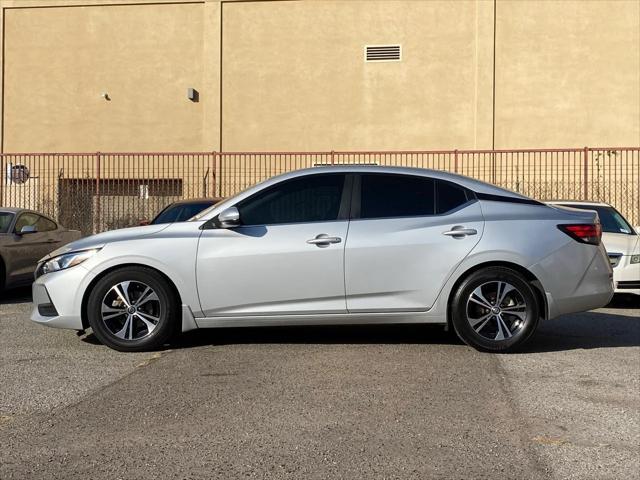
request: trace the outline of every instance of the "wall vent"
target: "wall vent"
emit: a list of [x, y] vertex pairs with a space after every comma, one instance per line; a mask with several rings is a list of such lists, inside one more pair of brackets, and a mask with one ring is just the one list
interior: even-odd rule
[[378, 62], [401, 61], [402, 53], [401, 45], [366, 45], [364, 49], [365, 62]]

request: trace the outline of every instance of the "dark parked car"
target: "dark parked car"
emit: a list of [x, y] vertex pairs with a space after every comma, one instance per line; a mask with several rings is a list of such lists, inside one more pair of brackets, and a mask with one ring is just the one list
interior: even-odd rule
[[209, 207], [218, 203], [224, 199], [215, 197], [213, 198], [206, 198], [183, 200], [172, 203], [167, 206], [151, 221], [142, 221], [140, 225], [149, 225], [180, 222], [186, 221]]
[[0, 291], [7, 288], [30, 284], [34, 278], [34, 273], [38, 260], [58, 248], [81, 237], [81, 232], [64, 228], [52, 219], [42, 214], [30, 210], [0, 207]]

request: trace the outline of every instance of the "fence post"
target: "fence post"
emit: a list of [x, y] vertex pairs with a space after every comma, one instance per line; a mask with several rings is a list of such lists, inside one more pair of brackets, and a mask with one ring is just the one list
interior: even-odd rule
[[454, 151], [454, 173], [457, 173], [458, 171], [458, 151], [456, 148]]
[[330, 157], [331, 161], [331, 165], [334, 165], [334, 152], [335, 154], [334, 150], [331, 150], [330, 155], [331, 155]]
[[95, 214], [93, 230], [94, 230], [94, 234], [99, 232], [99, 229], [101, 217], [100, 187], [101, 171], [101, 153], [96, 151], [95, 162]]
[[589, 200], [588, 189], [588, 157], [589, 149], [585, 145], [583, 152], [583, 170], [584, 168], [583, 177], [583, 200]]
[[0, 192], [0, 206], [4, 206], [4, 187], [7, 182], [7, 168], [5, 164], [5, 156], [2, 154], [0, 154]]
[[217, 191], [217, 197], [222, 197], [222, 170], [223, 172], [222, 163], [222, 157], [221, 152], [213, 151], [214, 161], [214, 176], [215, 180], [214, 191], [218, 190]]

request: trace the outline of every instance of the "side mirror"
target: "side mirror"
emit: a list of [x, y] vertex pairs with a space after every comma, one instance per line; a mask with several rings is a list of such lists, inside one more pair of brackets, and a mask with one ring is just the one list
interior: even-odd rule
[[150, 225], [150, 220], [144, 219], [139, 221], [139, 226], [146, 226]]
[[236, 207], [229, 207], [221, 212], [216, 219], [216, 225], [220, 228], [231, 228], [236, 227], [240, 225], [240, 213]]
[[37, 233], [37, 227], [34, 225], [28, 225], [22, 227], [19, 233], [19, 235], [29, 234], [33, 233]]

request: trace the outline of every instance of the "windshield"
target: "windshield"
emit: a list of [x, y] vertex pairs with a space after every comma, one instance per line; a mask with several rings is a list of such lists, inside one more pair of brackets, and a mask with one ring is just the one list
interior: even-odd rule
[[151, 223], [156, 224], [170, 223], [187, 221], [188, 220], [210, 206], [215, 202], [209, 201], [202, 202], [185, 204], [178, 204], [170, 206], [161, 212]]
[[11, 225], [13, 218], [14, 214], [5, 212], [0, 212], [0, 233], [8, 233], [10, 225]]
[[592, 210], [597, 212], [599, 216], [603, 232], [611, 233], [635, 235], [636, 234], [633, 228], [629, 223], [615, 208], [608, 206], [596, 206], [586, 205], [564, 204], [563, 206], [585, 210]]

